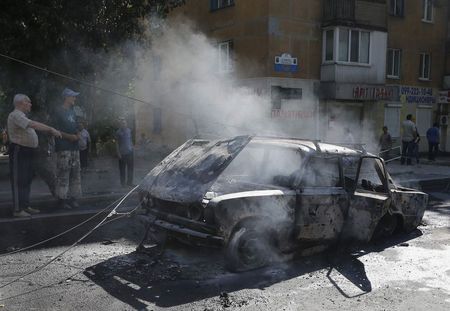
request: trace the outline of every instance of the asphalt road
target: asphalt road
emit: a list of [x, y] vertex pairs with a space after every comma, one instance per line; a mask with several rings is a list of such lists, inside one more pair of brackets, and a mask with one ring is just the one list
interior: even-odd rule
[[[259, 270], [238, 274], [230, 273], [224, 270], [221, 253], [217, 251], [188, 248], [170, 244], [162, 254], [159, 247], [149, 247], [147, 254], [135, 253], [137, 242], [143, 233], [143, 228], [135, 219], [125, 219], [105, 226], [84, 244], [77, 246], [42, 270], [6, 287], [0, 288], [0, 310], [237, 310], [450, 310], [450, 202], [432, 204], [424, 216], [424, 224], [411, 234], [396, 236], [377, 245], [368, 245], [334, 253], [327, 253], [317, 256], [300, 258], [290, 262]], [[61, 245], [0, 258], [0, 286], [44, 264], [66, 249], [78, 237], [72, 236], [63, 241]]]

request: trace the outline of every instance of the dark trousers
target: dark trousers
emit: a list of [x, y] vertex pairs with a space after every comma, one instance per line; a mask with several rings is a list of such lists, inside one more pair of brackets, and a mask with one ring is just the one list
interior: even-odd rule
[[438, 153], [438, 143], [429, 143], [428, 158], [430, 160], [434, 160]]
[[25, 147], [10, 142], [9, 149], [9, 158], [10, 176], [13, 198], [14, 211], [18, 212], [23, 209], [28, 207], [30, 202], [30, 196], [31, 184], [33, 176], [33, 160], [34, 148]]
[[88, 149], [84, 149], [86, 150], [81, 150], [79, 151], [80, 155], [80, 167], [83, 168], [87, 168], [88, 166]]
[[409, 142], [402, 141], [402, 147], [401, 164], [404, 164], [406, 159], [406, 161], [407, 165], [411, 165], [412, 161], [413, 154], [414, 148], [414, 143], [413, 141]]
[[[125, 184], [131, 185], [133, 184], [134, 164], [134, 158], [133, 151], [132, 153], [125, 155], [121, 155], [121, 159], [119, 159], [119, 163], [120, 177], [121, 185], [125, 185]], [[126, 183], [125, 182], [126, 179]]]

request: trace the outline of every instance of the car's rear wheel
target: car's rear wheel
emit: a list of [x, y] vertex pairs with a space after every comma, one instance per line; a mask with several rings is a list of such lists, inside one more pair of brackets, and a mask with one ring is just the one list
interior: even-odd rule
[[229, 270], [234, 271], [245, 271], [260, 268], [266, 266], [275, 261], [278, 257], [278, 250], [276, 246], [276, 238], [274, 233], [264, 222], [256, 221], [237, 227], [232, 233], [227, 245], [226, 254], [226, 265]]

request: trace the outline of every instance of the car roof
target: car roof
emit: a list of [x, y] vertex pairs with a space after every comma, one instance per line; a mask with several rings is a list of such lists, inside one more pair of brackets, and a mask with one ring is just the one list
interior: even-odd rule
[[341, 155], [346, 156], [356, 156], [369, 155], [364, 149], [362, 144], [334, 144], [312, 140], [293, 138], [274, 137], [260, 136], [253, 136], [251, 139], [252, 142], [291, 148], [300, 149], [306, 153], [315, 154]]

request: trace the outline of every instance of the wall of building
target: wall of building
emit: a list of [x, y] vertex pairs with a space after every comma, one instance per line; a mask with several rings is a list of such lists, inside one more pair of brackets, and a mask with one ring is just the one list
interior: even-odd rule
[[[422, 138], [420, 146], [421, 151], [426, 151], [427, 147], [426, 134], [426, 129], [440, 119], [440, 106], [437, 102], [442, 85], [445, 68], [445, 43], [447, 36], [448, 12], [448, 1], [434, 1], [433, 17], [432, 22], [422, 21], [423, 11], [423, 0], [407, 0], [404, 7], [404, 16], [388, 16], [388, 48], [401, 49], [400, 77], [394, 79], [387, 77], [386, 84], [398, 86], [402, 89], [409, 90], [405, 96], [400, 93], [398, 100], [389, 104], [400, 105], [399, 125], [405, 119], [407, 114], [412, 114], [418, 123], [419, 133]], [[419, 79], [420, 53], [429, 53], [431, 58], [430, 80]], [[443, 138], [441, 145], [442, 149], [447, 150], [450, 146], [446, 139], [447, 133], [447, 128], [442, 128]], [[413, 93], [419, 96], [408, 96]]]
[[[234, 71], [230, 74], [237, 78], [239, 82], [259, 95], [271, 97], [274, 86], [295, 90], [302, 93], [301, 98], [284, 100], [280, 106], [262, 104], [268, 124], [286, 135], [334, 140], [340, 140], [329, 133], [343, 136], [337, 131], [333, 131], [337, 123], [342, 131], [342, 124], [347, 124], [356, 134], [355, 140], [363, 142], [376, 142], [383, 125], [398, 117], [397, 128], [409, 112], [422, 121], [428, 114], [430, 124], [439, 117], [442, 107], [435, 103], [442, 84], [444, 73], [450, 74], [450, 57], [444, 52], [447, 39], [448, 11], [448, 0], [435, 0], [433, 23], [422, 22], [422, 0], [405, 0], [404, 17], [399, 17], [388, 15], [389, 0], [365, 0], [345, 1], [354, 5], [354, 21], [325, 20], [323, 14], [324, 5], [333, 0], [236, 0], [233, 6], [210, 12], [209, 1], [201, 0], [191, 0], [171, 14], [169, 20], [176, 23], [181, 16], [191, 20], [208, 36], [213, 44], [225, 41], [233, 41], [233, 51]], [[355, 27], [371, 31], [370, 54], [370, 65], [329, 63], [322, 64], [323, 31], [326, 27]], [[199, 133], [198, 122], [189, 117], [170, 115], [170, 108], [162, 112], [162, 130], [153, 134], [153, 139], [175, 145]], [[386, 78], [386, 48], [402, 49], [401, 72], [399, 79]], [[432, 55], [431, 78], [428, 82], [419, 79], [419, 54], [426, 52]], [[143, 107], [137, 109], [137, 127], [152, 132], [152, 112]], [[297, 61], [295, 66], [284, 65], [276, 66], [275, 59], [280, 57], [289, 61]], [[450, 145], [447, 129], [443, 128], [443, 147], [448, 149]], [[324, 96], [319, 85], [332, 88], [331, 96]], [[425, 150], [426, 140], [422, 139], [422, 150]], [[448, 111], [448, 106], [444, 106], [443, 112]], [[427, 113], [431, 106], [431, 116]]]

